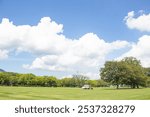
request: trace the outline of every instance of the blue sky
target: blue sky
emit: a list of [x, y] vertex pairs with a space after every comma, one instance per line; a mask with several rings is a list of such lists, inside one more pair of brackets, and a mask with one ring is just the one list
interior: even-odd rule
[[[149, 31], [141, 31], [139, 28], [130, 26], [130, 24], [127, 24], [127, 20], [122, 20], [127, 16], [129, 12], [134, 11], [135, 13], [135, 19], [144, 14], [147, 15], [150, 13], [150, 4], [149, 0], [138, 0], [140, 1], [134, 0], [92, 0], [0, 0], [0, 22], [4, 18], [6, 18], [13, 22], [13, 25], [18, 26], [26, 25], [35, 26], [40, 22], [41, 18], [46, 17], [50, 17], [52, 22], [53, 21], [58, 24], [62, 24], [63, 26], [61, 34], [65, 36], [65, 38], [72, 40], [80, 40], [80, 38], [89, 33], [93, 33], [84, 37], [86, 38], [91, 37], [96, 38], [91, 34], [95, 34], [98, 38], [103, 40], [111, 45], [114, 42], [118, 40], [122, 41], [126, 41], [130, 45], [123, 45], [127, 47], [116, 47], [117, 49], [112, 48], [112, 51], [106, 50], [109, 53], [97, 56], [97, 59], [102, 59], [103, 62], [109, 59], [113, 59], [112, 60], [121, 56], [124, 56], [131, 52], [133, 47], [132, 43], [136, 43], [134, 45], [138, 44], [138, 39], [144, 35], [149, 35]], [[20, 47], [14, 47], [15, 49], [11, 49], [13, 47], [5, 48], [0, 47], [1, 51], [9, 50], [7, 58], [0, 60], [0, 68], [4, 69], [7, 71], [21, 72], [26, 73], [30, 72], [34, 73], [38, 75], [54, 75], [59, 77], [73, 74], [79, 71], [82, 73], [91, 75], [92, 73], [97, 71], [93, 66], [84, 71], [82, 67], [73, 65], [71, 67], [72, 70], [69, 72], [64, 70], [60, 71], [48, 69], [26, 69], [22, 67], [24, 64], [28, 64], [29, 67], [35, 59], [38, 58], [44, 60], [41, 58], [48, 55], [52, 55], [51, 52], [47, 54], [35, 54], [36, 52], [23, 51], [18, 53], [15, 51]], [[88, 59], [84, 56], [86, 58], [82, 58], [82, 60], [91, 61], [88, 57]], [[68, 69], [70, 65], [69, 63], [66, 65]], [[140, 55], [135, 55], [135, 56], [140, 58]], [[94, 67], [97, 68], [102, 65], [99, 65]], [[94, 50], [89, 54], [92, 55]], [[143, 12], [138, 12], [143, 9]], [[13, 43], [8, 41], [7, 43]], [[86, 64], [82, 65], [86, 67]], [[134, 55], [135, 54], [129, 54], [130, 55]], [[105, 58], [100, 58], [102, 56]], [[51, 56], [49, 56], [50, 58], [51, 61]], [[90, 45], [91, 47], [94, 45]]]
[[[102, 37], [103, 38], [107, 39], [107, 41], [119, 39], [125, 39], [129, 40], [131, 39], [135, 39], [141, 34], [137, 34], [140, 32], [136, 32], [128, 30], [127, 29], [123, 22], [124, 15], [125, 17], [129, 11], [136, 11], [143, 10], [147, 13], [149, 13], [150, 9], [150, 4], [149, 0], [144, 0], [144, 2], [141, 0], [140, 1], [134, 0], [126, 0], [122, 1], [118, 0], [119, 1], [111, 0], [64, 0], [66, 1], [60, 0], [25, 0], [27, 1], [19, 0], [0, 0], [0, 11], [1, 11], [0, 15], [0, 19], [5, 18], [3, 17], [8, 18], [12, 21], [17, 25], [25, 24], [36, 25], [41, 18], [42, 17], [47, 16], [51, 17], [54, 21], [61, 23], [64, 25], [64, 34], [72, 38], [78, 38], [84, 34], [88, 32], [93, 32]], [[130, 34], [132, 34], [132, 38]]]

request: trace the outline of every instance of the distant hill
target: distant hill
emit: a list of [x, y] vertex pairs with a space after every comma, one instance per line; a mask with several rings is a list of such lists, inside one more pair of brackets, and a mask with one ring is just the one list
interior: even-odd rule
[[2, 69], [0, 69], [0, 72], [6, 72]]

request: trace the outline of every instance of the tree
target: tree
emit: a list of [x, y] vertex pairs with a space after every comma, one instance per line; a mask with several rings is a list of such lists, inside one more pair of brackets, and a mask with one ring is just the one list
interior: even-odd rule
[[126, 66], [123, 62], [111, 61], [107, 61], [104, 66], [106, 66], [100, 70], [100, 73], [101, 79], [112, 84], [112, 85], [116, 85], [117, 86], [116, 88], [118, 89], [120, 84], [122, 84], [123, 78], [124, 80], [126, 74], [128, 71], [127, 67]]
[[121, 60], [122, 61], [130, 65], [133, 65], [142, 67], [141, 64], [140, 60], [138, 60], [134, 57], [126, 57]]
[[88, 84], [92, 87], [97, 87], [97, 83], [98, 85], [97, 80], [87, 80], [87, 84]]
[[75, 80], [76, 84], [76, 86], [81, 87], [85, 84], [86, 84], [88, 79], [89, 79], [87, 76], [75, 74], [74, 76], [73, 74], [73, 79]]
[[100, 87], [108, 87], [109, 85], [110, 84], [101, 79], [100, 79], [98, 80], [97, 81], [97, 85], [95, 86]]
[[4, 85], [5, 81], [5, 74], [2, 72], [0, 72], [0, 85]]
[[144, 72], [144, 70], [140, 63], [140, 61], [133, 57], [127, 57], [125, 58], [120, 61], [107, 61], [104, 66], [105, 67], [100, 70], [100, 72], [101, 78], [105, 81], [117, 86], [117, 90], [119, 87], [119, 85], [130, 85], [132, 89], [133, 88], [139, 88], [139, 86], [145, 86], [146, 84], [146, 78]]
[[130, 70], [128, 74], [126, 75], [128, 75], [127, 79], [128, 77], [126, 84], [128, 84], [132, 87], [130, 88], [139, 88], [139, 86], [145, 86], [146, 84], [146, 78], [144, 73], [144, 69], [141, 65], [140, 61], [133, 57], [126, 57], [121, 61], [124, 62], [126, 65], [127, 63], [127, 65]]
[[45, 79], [45, 85], [51, 87], [56, 87], [57, 85], [57, 81], [56, 77], [50, 76], [46, 76], [44, 77]]
[[31, 86], [35, 83], [33, 83], [35, 77], [37, 77], [33, 74], [20, 74], [18, 83], [22, 86]]
[[150, 68], [144, 68], [144, 72], [146, 76], [150, 77]]
[[61, 81], [61, 86], [64, 87], [75, 87], [75, 82], [73, 82], [72, 78], [63, 78]]
[[144, 72], [146, 76], [146, 87], [150, 87], [150, 68], [144, 68]]

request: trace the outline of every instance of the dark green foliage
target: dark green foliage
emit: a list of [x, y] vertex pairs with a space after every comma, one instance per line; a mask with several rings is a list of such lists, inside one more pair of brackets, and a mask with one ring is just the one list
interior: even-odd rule
[[1, 72], [0, 75], [0, 85], [11, 86], [39, 86], [56, 87], [57, 85], [57, 79], [55, 77], [51, 76], [36, 76], [33, 74], [21, 74], [15, 73], [5, 72]]
[[73, 77], [72, 78], [68, 78], [58, 79], [56, 77], [52, 76], [36, 76], [33, 74], [22, 74], [6, 72], [0, 72], [0, 85], [7, 86], [30, 86], [39, 87], [37, 86], [46, 87], [81, 87], [85, 84], [89, 84], [93, 87], [101, 87], [106, 86], [107, 83], [103, 81], [104, 82], [99, 82], [102, 80], [89, 80], [88, 77], [81, 75], [73, 75]]
[[146, 79], [146, 87], [150, 87], [150, 68], [144, 68], [145, 74], [147, 76]]
[[[145, 87], [147, 82], [147, 80], [145, 72], [143, 67], [141, 66], [140, 61], [133, 57], [127, 57], [122, 60], [120, 61], [108, 61], [105, 63], [105, 67], [100, 70], [100, 75], [103, 80], [112, 84], [112, 85], [116, 85], [117, 87], [118, 90], [119, 86], [121, 86], [125, 85], [126, 86], [130, 86], [132, 88], [139, 88], [139, 86], [141, 86]], [[149, 73], [148, 71], [147, 74]]]

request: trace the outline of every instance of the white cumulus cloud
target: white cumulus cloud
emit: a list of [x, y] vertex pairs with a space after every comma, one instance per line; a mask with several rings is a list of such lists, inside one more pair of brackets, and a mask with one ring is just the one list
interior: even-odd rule
[[86, 74], [91, 77], [91, 73], [90, 76], [88, 73], [94, 72], [93, 74], [99, 73], [98, 72], [100, 68], [104, 63], [106, 59], [106, 56], [113, 51], [120, 49], [129, 45], [129, 43], [125, 41], [115, 41], [111, 43], [108, 43], [101, 39], [95, 34], [91, 33], [88, 33], [86, 34], [77, 40], [70, 40], [70, 42], [68, 46], [68, 49], [64, 50], [63, 53], [59, 54], [51, 54], [36, 58], [32, 63], [31, 65], [25, 65], [25, 68], [34, 69], [42, 69], [56, 71], [79, 71], [82, 73]]
[[108, 42], [104, 41], [104, 39], [98, 37], [96, 34], [92, 33], [88, 33], [84, 35], [78, 39], [68, 39], [63, 33], [63, 25], [51, 20], [49, 17], [43, 17], [38, 24], [33, 26], [29, 25], [18, 25], [18, 26], [14, 24], [6, 18], [3, 18], [1, 23], [0, 24], [0, 58], [7, 58], [9, 53], [14, 52], [20, 53], [23, 52], [28, 52], [32, 54], [36, 55], [35, 59], [32, 63], [24, 64], [23, 67], [29, 69], [40, 69], [54, 71], [62, 71], [66, 72], [73, 71], [79, 71], [85, 74], [88, 74], [92, 72], [94, 74], [99, 72], [99, 69], [104, 63], [108, 54], [116, 50], [118, 50], [124, 48], [130, 44], [126, 41], [122, 41], [116, 40], [118, 41]]
[[[21, 25], [17, 26], [12, 23], [14, 22], [10, 22], [9, 19], [3, 18], [1, 23], [0, 24], [0, 49], [5, 49], [5, 48], [10, 50], [15, 49], [15, 50], [20, 52], [24, 51], [31, 52], [36, 54], [51, 53], [61, 53], [62, 50], [60, 49], [67, 47], [62, 47], [65, 45], [62, 43], [67, 43], [66, 38], [61, 34], [63, 31], [63, 26], [62, 24], [58, 24], [50, 19], [49, 17], [45, 17], [41, 19], [41, 21], [35, 26], [25, 25]], [[59, 40], [59, 44], [58, 42], [57, 40]]]
[[145, 35], [141, 37], [140, 37], [138, 41], [138, 42], [133, 44], [131, 49], [126, 53], [125, 53], [120, 57], [117, 59], [122, 59], [124, 57], [128, 57], [132, 56], [135, 57], [140, 60], [143, 66], [146, 67], [150, 67], [150, 50], [149, 52], [150, 48], [150, 37], [149, 35]]
[[140, 15], [136, 17], [135, 14], [135, 12], [133, 11], [129, 12], [128, 14], [124, 19], [126, 22], [126, 26], [127, 24], [128, 28], [132, 29], [136, 29], [142, 31], [150, 32], [150, 14], [144, 14], [143, 11], [140, 11]]
[[0, 48], [0, 60], [8, 58], [8, 51], [6, 50], [1, 50]]

